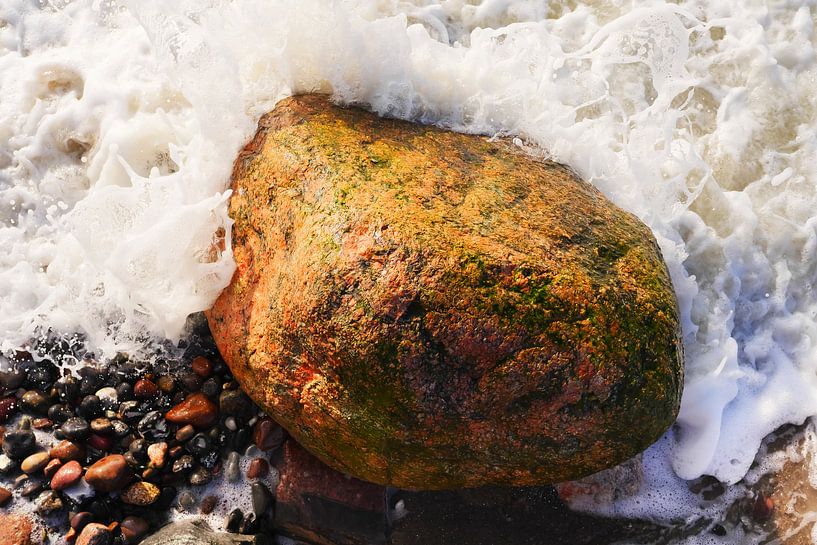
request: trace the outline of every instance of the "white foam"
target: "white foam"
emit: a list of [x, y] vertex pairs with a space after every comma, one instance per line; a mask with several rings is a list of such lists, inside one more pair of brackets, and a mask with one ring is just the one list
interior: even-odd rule
[[[726, 1], [648, 2], [633, 10], [614, 2], [330, 0], [137, 1], [79, 0], [64, 4], [9, 0], [0, 4], [0, 291], [0, 336], [6, 349], [25, 340], [39, 328], [84, 331], [98, 348], [128, 348], [143, 334], [178, 337], [188, 314], [207, 307], [229, 279], [233, 266], [230, 250], [214, 251], [214, 233], [220, 228], [229, 233], [225, 190], [232, 160], [260, 115], [289, 93], [331, 91], [337, 101], [366, 104], [377, 112], [485, 134], [515, 134], [573, 168], [652, 228], [668, 262], [681, 308], [686, 354], [686, 390], [677, 427], [648, 452], [653, 483], [644, 493], [681, 487], [676, 479], [708, 474], [732, 483], [744, 476], [763, 436], [777, 426], [817, 414], [817, 299], [811, 287], [817, 282], [817, 164], [817, 75], [812, 3], [791, 1], [765, 6]], [[620, 505], [620, 513], [677, 514], [677, 507], [656, 498], [678, 498], [680, 509], [695, 510], [680, 492], [660, 494], [640, 510]]]

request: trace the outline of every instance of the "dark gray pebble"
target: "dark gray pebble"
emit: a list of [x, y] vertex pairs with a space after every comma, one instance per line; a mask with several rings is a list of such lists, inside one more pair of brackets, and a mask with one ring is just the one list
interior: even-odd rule
[[36, 440], [33, 432], [29, 429], [17, 429], [15, 430], [7, 431], [3, 440], [2, 450], [7, 456], [13, 460], [21, 460], [30, 454], [33, 453], [36, 447]]
[[67, 420], [60, 426], [59, 430], [64, 437], [73, 441], [86, 439], [90, 433], [90, 427], [87, 421], [81, 417], [72, 417]]

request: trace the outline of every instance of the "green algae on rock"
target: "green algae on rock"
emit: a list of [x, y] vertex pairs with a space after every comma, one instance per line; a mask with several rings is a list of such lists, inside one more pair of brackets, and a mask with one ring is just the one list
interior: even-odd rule
[[649, 229], [560, 164], [535, 160], [508, 143], [390, 119], [360, 110], [335, 106], [321, 95], [304, 95], [283, 100], [260, 121], [258, 132], [235, 161], [230, 209], [236, 275], [207, 315], [219, 349], [245, 391], [309, 450], [331, 466], [365, 480], [409, 489], [438, 489], [492, 485], [536, 485], [578, 478], [621, 462], [652, 444], [675, 420], [682, 388], [682, 357], [676, 299], [661, 254]]

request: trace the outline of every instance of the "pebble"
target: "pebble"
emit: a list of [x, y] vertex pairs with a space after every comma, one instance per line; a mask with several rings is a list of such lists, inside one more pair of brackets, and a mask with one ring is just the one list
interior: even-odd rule
[[228, 454], [224, 467], [224, 475], [228, 482], [237, 482], [240, 476], [240, 467], [239, 469], [240, 456], [238, 453], [233, 451]]
[[164, 467], [167, 461], [168, 445], [166, 442], [160, 442], [151, 445], [146, 449], [150, 467], [155, 468], [160, 468]]
[[224, 423], [226, 428], [231, 431], [235, 431], [239, 428], [233, 416], [230, 416], [226, 418]]
[[8, 457], [14, 460], [21, 460], [33, 452], [36, 447], [36, 440], [33, 432], [29, 429], [16, 429], [18, 430], [7, 431], [3, 437], [2, 450]]
[[3, 487], [0, 487], [0, 507], [7, 505], [11, 501], [12, 497], [12, 492], [7, 489]]
[[270, 491], [263, 483], [256, 482], [251, 485], [251, 495], [253, 510], [258, 516], [263, 515], [272, 504], [273, 497]]
[[160, 494], [160, 489], [154, 484], [144, 481], [139, 481], [134, 483], [124, 490], [120, 497], [122, 501], [131, 505], [142, 506], [148, 506], [156, 501]]
[[121, 383], [116, 387], [117, 397], [118, 401], [123, 401], [132, 400], [134, 396], [133, 387], [130, 383]]
[[73, 412], [69, 408], [69, 407], [63, 404], [53, 404], [48, 410], [47, 414], [49, 419], [58, 424], [62, 424], [68, 419], [73, 416]]
[[200, 508], [200, 512], [205, 515], [211, 514], [214, 510], [216, 506], [218, 499], [215, 495], [208, 495], [202, 499]]
[[95, 395], [87, 395], [81, 400], [76, 412], [85, 419], [92, 419], [102, 416], [103, 412], [103, 407], [101, 399]]
[[53, 427], [53, 423], [50, 419], [46, 418], [35, 418], [32, 422], [32, 427], [37, 430], [48, 430]]
[[219, 396], [219, 404], [221, 412], [228, 415], [237, 416], [246, 415], [253, 406], [249, 398], [240, 390], [223, 390]]
[[106, 387], [99, 390], [95, 393], [96, 397], [100, 400], [102, 407], [106, 409], [110, 409], [115, 408], [118, 404], [118, 393], [116, 389], [112, 387]]
[[169, 375], [162, 375], [157, 379], [156, 384], [162, 392], [168, 394], [173, 392], [175, 388], [175, 382], [173, 378]]
[[189, 479], [189, 483], [193, 486], [201, 486], [208, 483], [211, 479], [211, 475], [207, 469], [200, 467], [195, 470], [190, 474]]
[[129, 516], [121, 521], [120, 526], [121, 533], [127, 544], [139, 542], [141, 537], [147, 534], [150, 528], [148, 523], [142, 518], [134, 516]]
[[0, 400], [0, 423], [4, 422], [11, 416], [16, 412], [18, 405], [17, 399], [13, 397], [7, 397]]
[[274, 450], [280, 447], [284, 439], [283, 430], [280, 425], [268, 418], [262, 418], [257, 421], [253, 429], [253, 439], [256, 446], [260, 449], [264, 451]]
[[141, 379], [133, 386], [133, 393], [136, 398], [143, 399], [148, 399], [153, 398], [159, 395], [160, 389], [156, 384], [149, 380], [145, 379]]
[[0, 454], [0, 474], [5, 474], [9, 473], [14, 470], [17, 466], [16, 462], [9, 457], [5, 454]]
[[206, 378], [210, 377], [213, 371], [213, 367], [209, 360], [203, 356], [199, 356], [194, 359], [191, 363], [191, 367], [194, 373], [202, 378]]
[[135, 459], [141, 462], [145, 461], [147, 458], [147, 452], [148, 442], [142, 438], [138, 438], [140, 439], [135, 439], [129, 444], [128, 448], [128, 452], [132, 454]]
[[37, 512], [43, 515], [47, 515], [57, 511], [64, 507], [62, 500], [57, 492], [53, 491], [45, 491], [39, 495], [36, 501], [38, 506], [37, 508]]
[[137, 426], [137, 430], [147, 441], [161, 441], [167, 438], [169, 434], [167, 421], [162, 416], [161, 412], [157, 411], [150, 411], [140, 420]]
[[119, 439], [123, 438], [130, 433], [130, 427], [124, 422], [120, 420], [111, 420], [112, 430], [115, 437]]
[[51, 403], [49, 399], [39, 391], [33, 390], [29, 390], [24, 393], [20, 400], [23, 408], [31, 412], [46, 414]]
[[201, 387], [203, 381], [201, 377], [192, 372], [190, 373], [184, 373], [179, 377], [179, 381], [183, 389], [189, 392], [197, 392]]
[[64, 403], [74, 403], [76, 399], [79, 395], [80, 387], [79, 383], [75, 377], [69, 375], [61, 378], [55, 382], [54, 387], [60, 400]]
[[20, 495], [24, 497], [29, 498], [41, 492], [44, 488], [43, 484], [37, 481], [33, 481], [25, 484], [20, 491]]
[[108, 437], [103, 436], [98, 434], [91, 434], [86, 441], [89, 446], [94, 449], [101, 451], [109, 451], [113, 444], [113, 439]]
[[175, 435], [176, 441], [184, 442], [191, 438], [195, 433], [195, 428], [191, 425], [188, 424], [178, 429]]
[[82, 466], [76, 461], [70, 461], [59, 468], [51, 480], [51, 489], [59, 491], [72, 485], [79, 480], [82, 475]]
[[257, 532], [259, 524], [257, 519], [254, 513], [248, 513], [243, 519], [240, 524], [238, 529], [238, 533], [246, 535], [254, 534]]
[[19, 370], [11, 370], [7, 371], [0, 371], [0, 385], [6, 390], [13, 390], [18, 388], [22, 385], [26, 378], [25, 373]]
[[167, 420], [173, 423], [183, 425], [190, 424], [199, 429], [205, 429], [212, 425], [216, 420], [218, 416], [218, 407], [209, 399], [203, 394], [198, 392], [190, 395], [181, 403], [173, 407], [165, 416]]
[[88, 523], [83, 529], [76, 540], [75, 545], [111, 545], [113, 542], [113, 532], [105, 525], [98, 523]]
[[88, 437], [90, 431], [90, 427], [86, 419], [79, 417], [71, 417], [63, 423], [59, 429], [64, 437], [70, 440], [82, 440]]
[[202, 385], [200, 391], [209, 398], [216, 399], [221, 391], [221, 384], [214, 378], [210, 378], [205, 381]]
[[43, 470], [44, 477], [49, 480], [53, 477], [61, 466], [62, 462], [58, 459], [52, 459], [45, 467]]
[[112, 492], [120, 490], [128, 484], [133, 478], [133, 473], [124, 456], [117, 454], [113, 454], [103, 458], [91, 465], [86, 472], [85, 479], [94, 489], [104, 492]]
[[111, 434], [114, 430], [113, 424], [109, 418], [103, 417], [98, 418], [94, 419], [90, 422], [90, 427], [93, 432], [99, 434], [106, 435]]
[[229, 532], [233, 533], [238, 532], [240, 526], [243, 520], [243, 512], [239, 509], [235, 509], [229, 513], [225, 522], [225, 529]]
[[269, 472], [269, 464], [265, 459], [261, 458], [254, 458], [250, 463], [246, 475], [248, 479], [256, 479], [265, 477]]
[[66, 440], [62, 440], [49, 451], [50, 457], [57, 459], [63, 462], [74, 460], [82, 460], [85, 456], [85, 448], [70, 441]]
[[179, 458], [175, 460], [172, 466], [172, 473], [180, 473], [192, 469], [194, 462], [193, 457], [189, 455], [184, 455]]
[[177, 503], [180, 510], [183, 511], [191, 511], [194, 506], [195, 506], [196, 502], [195, 498], [190, 491], [185, 490], [178, 495]]
[[206, 434], [199, 433], [185, 443], [185, 449], [195, 456], [201, 456], [206, 454], [211, 448], [210, 440]]
[[74, 514], [70, 519], [70, 527], [76, 530], [80, 531], [88, 524], [92, 522], [94, 517], [92, 513], [85, 511]]
[[51, 458], [48, 452], [40, 452], [30, 455], [23, 460], [20, 467], [23, 472], [27, 474], [34, 474], [40, 472], [47, 465]]

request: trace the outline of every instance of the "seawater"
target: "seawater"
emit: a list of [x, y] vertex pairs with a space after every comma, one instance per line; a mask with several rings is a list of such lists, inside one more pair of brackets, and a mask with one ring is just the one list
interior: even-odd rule
[[706, 474], [732, 484], [745, 476], [763, 437], [780, 425], [817, 416], [817, 176], [817, 68], [814, 0], [785, 1], [687, 0], [676, 2], [504, 0], [291, 0], [0, 0], [0, 348], [9, 351], [46, 332], [79, 333], [97, 353], [109, 354], [184, 335], [186, 316], [210, 306], [235, 269], [229, 245], [228, 180], [233, 157], [254, 131], [256, 120], [284, 97], [300, 92], [329, 92], [338, 103], [363, 105], [381, 114], [489, 136], [509, 136], [534, 153], [568, 164], [620, 206], [650, 225], [668, 263], [680, 305], [686, 356], [686, 387], [678, 423], [645, 454], [646, 484], [641, 494], [606, 507], [614, 514], [668, 519], [692, 516], [698, 508], [682, 482]]

